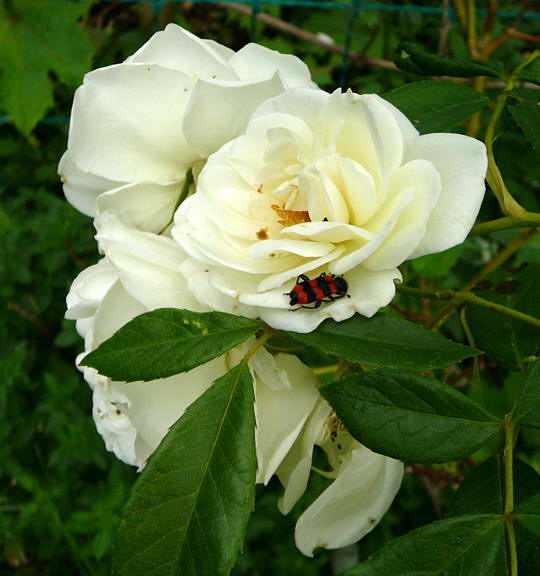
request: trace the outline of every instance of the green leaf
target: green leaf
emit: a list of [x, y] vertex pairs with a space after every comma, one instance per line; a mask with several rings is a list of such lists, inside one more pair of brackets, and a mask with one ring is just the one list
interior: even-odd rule
[[333, 407], [349, 432], [360, 442], [375, 451], [401, 460], [419, 462], [442, 462], [458, 460], [471, 454], [500, 431], [501, 423], [464, 395], [451, 387], [432, 378], [411, 372], [380, 369], [361, 373], [323, 387], [321, 393]]
[[504, 471], [499, 456], [488, 459], [466, 475], [455, 494], [447, 514], [453, 517], [470, 514], [488, 514], [493, 513], [502, 514], [504, 510]]
[[534, 61], [520, 71], [518, 75], [520, 79], [526, 81], [531, 82], [536, 84], [540, 84], [540, 58], [536, 58]]
[[479, 351], [453, 342], [434, 332], [425, 329], [418, 325], [396, 317], [378, 315], [370, 319], [355, 314], [351, 319], [337, 323], [329, 319], [321, 324], [316, 331], [306, 334], [288, 333], [291, 337], [301, 343], [345, 359], [350, 362], [374, 366], [423, 370], [446, 366], [457, 362], [465, 358], [479, 354]]
[[390, 542], [366, 561], [346, 572], [344, 576], [502, 576], [506, 576], [506, 558], [503, 517], [499, 515], [472, 515], [444, 520], [420, 528]]
[[502, 64], [481, 60], [449, 59], [432, 53], [425, 50], [422, 46], [409, 42], [404, 42], [399, 47], [400, 53], [400, 57], [395, 60], [396, 65], [400, 68], [406, 71], [422, 75], [441, 76], [464, 77], [485, 76], [498, 78], [503, 75], [504, 70]]
[[142, 314], [125, 325], [86, 357], [81, 364], [93, 367], [102, 374], [121, 381], [145, 381], [161, 378], [188, 371], [217, 357], [248, 339], [262, 327], [259, 322], [234, 315], [217, 312], [198, 313], [180, 309], [164, 308]]
[[[496, 456], [489, 459], [470, 471], [465, 477], [455, 494], [448, 513], [449, 516], [456, 516], [468, 514], [484, 514], [493, 513], [502, 514], [504, 510], [505, 490], [503, 465], [500, 457]], [[535, 470], [517, 458], [513, 466], [514, 476], [514, 500], [516, 507], [522, 502], [528, 500], [540, 490], [540, 477]]]
[[434, 132], [447, 132], [459, 125], [473, 114], [477, 112], [489, 102], [488, 98], [470, 87], [449, 82], [429, 80], [411, 83], [383, 95], [383, 97], [403, 112], [422, 134]]
[[529, 499], [521, 503], [513, 512], [520, 527], [526, 531], [525, 539], [535, 541], [538, 549], [540, 542], [540, 493], [538, 493]]
[[462, 244], [436, 254], [431, 254], [416, 258], [411, 261], [411, 265], [414, 271], [423, 276], [439, 278], [448, 274], [448, 273], [459, 260], [463, 252], [464, 248], [463, 244]]
[[218, 379], [184, 414], [175, 424], [150, 459], [134, 487], [123, 512], [113, 558], [113, 576], [224, 575], [228, 574], [242, 545], [246, 525], [253, 505], [256, 472], [254, 398], [252, 381], [247, 364], [243, 362]]
[[531, 365], [526, 383], [517, 401], [512, 417], [513, 421], [523, 426], [540, 429], [540, 361], [538, 360]]
[[[468, 322], [477, 345], [483, 350], [497, 363], [513, 371], [521, 371], [525, 368], [522, 359], [538, 353], [540, 345], [540, 330], [532, 325], [504, 316], [483, 308], [475, 307], [470, 307], [467, 311]], [[538, 287], [540, 280], [540, 265], [532, 263], [515, 275], [509, 276], [502, 271], [498, 271], [485, 279], [493, 284], [493, 290], [476, 292], [479, 296], [505, 305], [535, 317], [540, 316], [540, 300], [538, 296]]]
[[530, 101], [522, 100], [516, 104], [509, 107], [510, 112], [528, 140], [536, 151], [540, 152], [540, 100], [537, 96], [536, 102]]
[[84, 73], [90, 69], [94, 48], [85, 30], [77, 25], [77, 21], [87, 12], [92, 2], [88, 0], [75, 1], [63, 0], [13, 0], [0, 3], [0, 68], [3, 72], [0, 81], [0, 107], [4, 109], [22, 133], [29, 134], [37, 122], [53, 103], [53, 86], [49, 73], [54, 72], [62, 82], [72, 87], [76, 86], [81, 80]]
[[[458, 516], [462, 514], [474, 514], [503, 513], [505, 497], [504, 470], [500, 456], [488, 460], [469, 472], [461, 484], [455, 495], [448, 514], [452, 516]], [[540, 574], [540, 540], [530, 529], [530, 516], [524, 516], [522, 523], [519, 518], [514, 522], [516, 534], [519, 568], [519, 574]], [[540, 475], [532, 468], [520, 460], [514, 460], [513, 470], [515, 511], [530, 509], [532, 501], [528, 499], [540, 492]], [[529, 527], [526, 525], [529, 519]], [[533, 517], [532, 523], [536, 522]]]

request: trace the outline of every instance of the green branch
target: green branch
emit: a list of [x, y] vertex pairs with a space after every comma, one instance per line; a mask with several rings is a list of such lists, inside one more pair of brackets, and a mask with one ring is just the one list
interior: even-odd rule
[[516, 539], [513, 523], [512, 512], [514, 508], [513, 462], [513, 450], [515, 438], [515, 426], [513, 422], [505, 419], [504, 424], [505, 439], [504, 458], [505, 486], [505, 497], [504, 514], [510, 562], [511, 576], [518, 576], [518, 569]]
[[452, 300], [452, 308], [457, 309], [464, 305], [472, 305], [489, 309], [529, 324], [534, 326], [540, 329], [540, 319], [534, 317], [519, 311], [486, 299], [480, 297], [468, 291], [445, 290], [433, 291], [419, 289], [407, 286], [397, 286], [397, 291], [404, 294], [424, 298], [443, 301]]
[[493, 113], [487, 128], [485, 138], [485, 142], [487, 150], [488, 160], [487, 180], [495, 195], [503, 212], [509, 216], [516, 217], [526, 212], [524, 208], [515, 200], [507, 188], [496, 163], [493, 151], [493, 145], [495, 138], [495, 130], [498, 122], [505, 107], [509, 94], [513, 89], [521, 71], [524, 68], [540, 56], [540, 51], [534, 51], [531, 55], [522, 62], [509, 77], [504, 91], [497, 98]]
[[425, 326], [436, 331], [453, 312], [463, 305], [463, 301], [458, 296], [463, 292], [468, 292], [480, 281], [486, 276], [500, 267], [505, 262], [536, 233], [536, 229], [532, 228], [528, 228], [519, 234], [514, 238], [491, 260], [480, 270], [462, 290], [461, 292], [456, 292], [457, 296], [451, 300], [448, 304], [440, 309], [429, 321]]
[[525, 211], [513, 216], [508, 216], [493, 220], [480, 223], [474, 226], [471, 230], [468, 236], [472, 236], [488, 234], [502, 230], [526, 227], [540, 227], [540, 214]]

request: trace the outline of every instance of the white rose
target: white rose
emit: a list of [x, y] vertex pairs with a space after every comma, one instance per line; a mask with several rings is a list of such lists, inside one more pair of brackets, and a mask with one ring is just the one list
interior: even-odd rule
[[[68, 307], [67, 317], [77, 321], [78, 330], [85, 339], [85, 353], [93, 350], [135, 316], [159, 307], [175, 307], [199, 311], [203, 310], [187, 289], [186, 282], [176, 270], [186, 257], [181, 248], [169, 238], [127, 228], [114, 214], [104, 213], [96, 221], [98, 243], [105, 256], [99, 263], [84, 270], [74, 281], [67, 299]], [[171, 426], [183, 413], [213, 382], [241, 359], [250, 346], [250, 342], [187, 373], [153, 381], [124, 383], [112, 381], [90, 368], [83, 368], [83, 374], [93, 391], [93, 413], [97, 429], [104, 439], [107, 448], [123, 461], [141, 468], [150, 454], [154, 451]], [[319, 397], [316, 376], [295, 357], [284, 354], [272, 355], [261, 347], [250, 360], [249, 365], [254, 381], [258, 471], [257, 482], [267, 483], [279, 466], [302, 430]]]
[[[264, 319], [271, 327], [302, 332], [310, 332], [327, 317], [340, 322], [357, 312], [369, 317], [391, 301], [401, 276], [397, 267], [407, 259], [444, 250], [462, 242], [475, 221], [485, 191], [486, 153], [483, 143], [460, 134], [430, 134], [420, 136], [409, 120], [396, 108], [378, 96], [298, 89], [290, 90], [261, 105], [251, 117], [244, 134], [225, 145], [210, 157], [198, 178], [197, 192], [186, 200], [177, 211], [172, 235], [191, 257], [180, 267], [195, 297], [207, 307]], [[323, 272], [344, 277], [348, 294], [314, 309], [300, 309], [291, 314], [290, 293], [301, 273], [313, 279]]]
[[250, 114], [263, 101], [293, 87], [314, 88], [308, 69], [298, 58], [276, 52], [255, 44], [249, 44], [236, 53], [212, 40], [203, 40], [174, 24], [169, 24], [164, 31], [156, 33], [145, 45], [123, 63], [96, 70], [86, 75], [83, 84], [76, 92], [72, 110], [68, 146], [59, 167], [67, 199], [80, 211], [91, 216], [102, 211], [114, 211], [129, 226], [157, 233], [170, 221], [188, 170], [226, 142], [241, 133]]

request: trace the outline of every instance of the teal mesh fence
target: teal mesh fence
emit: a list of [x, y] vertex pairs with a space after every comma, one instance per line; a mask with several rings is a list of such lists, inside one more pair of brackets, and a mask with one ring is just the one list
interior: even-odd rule
[[[250, 19], [250, 35], [252, 41], [258, 41], [258, 20], [265, 7], [300, 7], [343, 12], [343, 25], [345, 32], [345, 39], [343, 46], [339, 85], [344, 88], [350, 63], [351, 49], [355, 28], [363, 13], [376, 12], [386, 12], [402, 14], [410, 14], [442, 16], [444, 10], [447, 10], [447, 18], [452, 22], [456, 21], [454, 11], [450, 5], [445, 8], [441, 5], [428, 5], [373, 2], [365, 2], [361, 0], [245, 0], [228, 2], [231, 4], [243, 5], [249, 8], [251, 12], [245, 16]], [[212, 0], [101, 0], [105, 2], [112, 2], [118, 4], [146, 4], [150, 6], [153, 14], [153, 27], [156, 31], [160, 26], [160, 17], [165, 7], [170, 4], [219, 4]], [[540, 21], [540, 12], [531, 10], [522, 12], [511, 10], [498, 10], [497, 17], [504, 20], [513, 20], [519, 17], [520, 21]], [[41, 120], [40, 124], [50, 125], [61, 124], [68, 124], [69, 117], [47, 117]], [[6, 116], [0, 116], [0, 124], [10, 124], [10, 119]], [[487, 14], [486, 9], [477, 9], [477, 16], [483, 16]]]

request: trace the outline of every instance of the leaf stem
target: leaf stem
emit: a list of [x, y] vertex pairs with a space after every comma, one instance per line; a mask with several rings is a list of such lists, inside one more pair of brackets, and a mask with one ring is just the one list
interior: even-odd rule
[[477, 54], [477, 46], [476, 23], [476, 11], [475, 0], [467, 0], [467, 40], [468, 44], [469, 52], [472, 58], [476, 58]]
[[313, 369], [313, 374], [318, 375], [332, 374], [336, 372], [338, 368], [338, 364], [333, 364], [335, 365], [331, 365], [319, 367]]
[[468, 291], [444, 290], [435, 291], [423, 290], [407, 286], [398, 286], [396, 291], [413, 296], [443, 301], [448, 300], [452, 301], [448, 306], [443, 309], [446, 313], [443, 318], [438, 316], [437, 322], [431, 322], [430, 328], [437, 329], [451, 312], [464, 305], [472, 305], [493, 310], [534, 326], [540, 328], [540, 319], [534, 317], [519, 311], [486, 299], [480, 297]]
[[530, 229], [522, 232], [516, 236], [489, 261], [471, 280], [464, 289], [466, 291], [470, 290], [481, 280], [504, 264], [511, 256], [532, 238], [536, 233], [536, 229]]
[[536, 229], [528, 229], [519, 234], [507, 245], [489, 262], [485, 265], [461, 291], [456, 291], [456, 298], [437, 312], [426, 325], [430, 329], [437, 330], [456, 309], [463, 305], [463, 299], [459, 297], [462, 293], [467, 293], [481, 280], [490, 273], [496, 270], [505, 262], [524, 244], [536, 233]]
[[340, 381], [345, 375], [350, 368], [352, 367], [352, 363], [344, 359], [340, 359], [333, 377], [332, 380], [334, 382]]
[[273, 331], [267, 331], [259, 337], [254, 343], [248, 351], [243, 359], [243, 363], [247, 363], [262, 345], [275, 335]]
[[483, 222], [474, 226], [469, 233], [468, 237], [487, 234], [503, 230], [527, 227], [540, 226], [540, 214], [526, 211], [524, 211], [515, 216], [508, 216], [493, 220]]
[[496, 163], [493, 151], [493, 145], [495, 138], [495, 129], [505, 107], [506, 102], [510, 92], [512, 91], [519, 76], [519, 72], [540, 56], [540, 51], [536, 50], [520, 64], [508, 78], [505, 89], [497, 98], [494, 110], [487, 128], [485, 138], [485, 142], [487, 150], [488, 160], [487, 180], [495, 195], [503, 212], [507, 215], [513, 217], [517, 217], [527, 211], [515, 200], [507, 188]]
[[518, 576], [518, 570], [516, 540], [513, 523], [512, 512], [514, 508], [513, 462], [513, 450], [515, 438], [515, 424], [509, 420], [504, 420], [504, 426], [505, 440], [504, 457], [505, 479], [505, 501], [504, 512], [508, 549], [509, 549], [511, 576]]
[[[461, 323], [468, 341], [469, 346], [476, 348], [476, 343], [474, 337], [469, 325], [468, 320], [466, 314], [467, 308], [463, 306], [460, 312], [460, 317]], [[474, 356], [473, 361], [473, 380], [472, 385], [477, 385], [480, 381], [480, 370], [478, 356]], [[480, 390], [482, 393], [482, 389], [480, 385]]]

